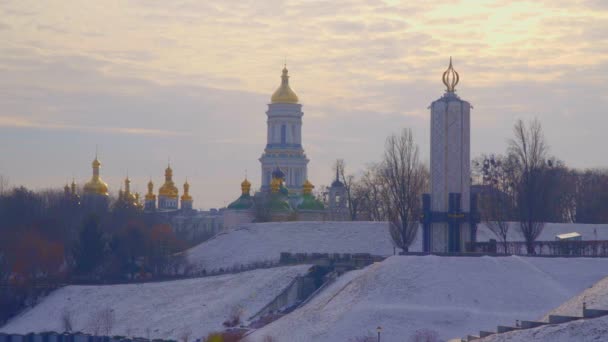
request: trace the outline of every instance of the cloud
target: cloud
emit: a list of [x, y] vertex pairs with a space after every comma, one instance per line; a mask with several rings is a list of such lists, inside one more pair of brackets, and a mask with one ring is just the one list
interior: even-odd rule
[[138, 135], [148, 135], [160, 137], [166, 137], [187, 136], [191, 133], [164, 130], [158, 129], [152, 129], [129, 127], [102, 127], [75, 125], [65, 124], [59, 123], [39, 122], [32, 121], [21, 117], [9, 116], [0, 116], [0, 127], [11, 128], [28, 128], [44, 130], [55, 130], [70, 131], [102, 133]]
[[[265, 110], [270, 96], [280, 81], [282, 62], [287, 58], [292, 85], [304, 105], [304, 144], [311, 161], [309, 173], [317, 185], [331, 178], [330, 166], [335, 158], [344, 157], [354, 170], [380, 157], [386, 135], [411, 126], [424, 154], [428, 149], [428, 105], [444, 92], [440, 77], [451, 54], [462, 79], [457, 92], [473, 104], [473, 153], [502, 151], [515, 118], [540, 117], [555, 154], [575, 166], [596, 166], [607, 121], [603, 109], [608, 104], [604, 76], [607, 72], [606, 36], [608, 15], [602, 1], [485, 2], [461, 0], [456, 7], [452, 1], [410, 2], [364, 0], [243, 2], [238, 0], [212, 1], [187, 0], [178, 2], [131, 0], [117, 8], [104, 2], [89, 2], [73, 6], [15, 2], [2, 8], [0, 69], [3, 75], [0, 81], [0, 154], [9, 156], [10, 177], [18, 182], [36, 184], [39, 174], [29, 170], [31, 159], [53, 158], [62, 162], [49, 163], [49, 172], [64, 176], [66, 169], [79, 170], [95, 145], [104, 146], [108, 178], [121, 179], [124, 165], [147, 178], [171, 156], [182, 173], [194, 176], [193, 190], [200, 205], [209, 207], [238, 195], [238, 185], [243, 169], [258, 170], [258, 158], [265, 145]], [[232, 191], [221, 186], [235, 183]]]

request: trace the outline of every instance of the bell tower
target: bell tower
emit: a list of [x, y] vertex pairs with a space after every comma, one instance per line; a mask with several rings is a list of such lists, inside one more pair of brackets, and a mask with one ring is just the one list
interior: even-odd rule
[[302, 144], [302, 107], [297, 96], [290, 86], [288, 71], [285, 65], [282, 71], [281, 84], [271, 97], [271, 102], [268, 106], [267, 115], [267, 142], [264, 152], [260, 158], [261, 166], [261, 191], [269, 191], [273, 170], [279, 168], [285, 175], [285, 185], [289, 191], [298, 193], [302, 192], [302, 186], [307, 178], [307, 165], [309, 161], [306, 156]]

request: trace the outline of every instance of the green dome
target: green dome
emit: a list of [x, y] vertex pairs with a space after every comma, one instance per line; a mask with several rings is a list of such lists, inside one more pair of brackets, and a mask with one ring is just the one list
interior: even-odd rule
[[302, 197], [302, 202], [298, 205], [298, 209], [303, 210], [323, 210], [325, 209], [323, 203], [316, 198], [311, 194], [303, 194]]
[[292, 209], [289, 203], [286, 199], [284, 195], [280, 194], [272, 194], [268, 203], [268, 206], [270, 210], [275, 212], [278, 211], [292, 211]]
[[253, 200], [249, 194], [242, 194], [240, 197], [229, 205], [228, 204], [228, 209], [241, 210], [245, 210], [253, 208], [254, 203]]

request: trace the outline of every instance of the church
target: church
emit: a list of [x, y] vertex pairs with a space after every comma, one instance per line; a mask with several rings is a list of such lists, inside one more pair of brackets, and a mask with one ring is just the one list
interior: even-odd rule
[[290, 86], [288, 68], [284, 66], [281, 76], [281, 83], [272, 96], [266, 112], [267, 120], [267, 140], [263, 153], [259, 159], [261, 166], [260, 188], [255, 194], [251, 195], [251, 183], [246, 178], [241, 185], [241, 196], [229, 205], [224, 214], [224, 225], [228, 228], [244, 223], [259, 221], [307, 221], [348, 220], [345, 197], [345, 188], [336, 175], [336, 179], [328, 190], [330, 202], [327, 207], [313, 193], [314, 186], [308, 178], [308, 159], [303, 148], [302, 119], [304, 114], [298, 97]]

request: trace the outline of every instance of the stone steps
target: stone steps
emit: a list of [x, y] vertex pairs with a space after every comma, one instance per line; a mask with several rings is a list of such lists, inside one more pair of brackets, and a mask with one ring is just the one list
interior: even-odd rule
[[467, 337], [460, 340], [463, 342], [474, 341], [494, 334], [498, 334], [513, 331], [525, 329], [530, 329], [545, 325], [561, 324], [577, 320], [584, 319], [598, 318], [599, 317], [608, 316], [608, 310], [600, 309], [587, 309], [585, 304], [583, 304], [582, 316], [551, 315], [548, 318], [548, 322], [534, 321], [517, 321], [515, 326], [505, 326], [499, 325], [496, 332], [482, 331], [479, 332], [479, 336], [473, 335], [467, 335]]

